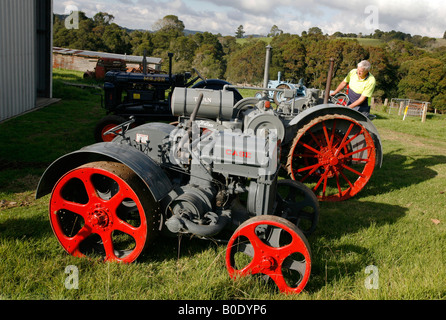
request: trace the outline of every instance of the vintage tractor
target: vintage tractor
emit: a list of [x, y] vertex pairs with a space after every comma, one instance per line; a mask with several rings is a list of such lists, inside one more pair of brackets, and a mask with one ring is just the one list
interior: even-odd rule
[[[278, 80], [269, 80], [267, 83], [267, 87], [273, 90], [268, 90], [267, 94], [267, 98], [272, 102], [278, 105], [285, 102], [291, 98], [287, 97], [289, 98], [284, 97], [284, 91], [273, 89], [285, 89], [294, 91], [293, 97], [295, 101], [294, 102], [294, 107], [300, 111], [302, 111], [306, 109], [316, 105], [321, 104], [322, 99], [320, 97], [321, 90], [313, 88], [307, 88], [304, 84], [303, 78], [296, 84], [289, 81], [283, 81], [281, 78], [281, 72], [278, 72]], [[255, 97], [260, 99], [264, 98], [264, 91], [260, 91], [255, 94]]]
[[127, 68], [125, 60], [121, 59], [113, 58], [99, 58], [96, 65], [94, 69], [94, 71], [86, 71], [83, 76], [83, 78], [104, 79], [107, 72], [112, 71], [126, 71]]
[[[314, 192], [321, 190], [319, 198], [323, 200], [342, 200], [356, 194], [370, 178], [374, 167], [381, 164], [381, 152], [378, 133], [368, 119], [357, 112], [340, 106], [325, 104], [308, 109], [296, 115], [291, 105], [281, 104], [276, 110], [272, 109], [268, 99], [246, 98], [234, 103], [235, 88], [228, 85], [222, 90], [191, 88], [176, 88], [172, 96], [171, 112], [178, 120], [177, 124], [154, 122], [131, 128], [134, 118], [108, 131], [116, 136], [113, 141], [94, 144], [63, 156], [52, 163], [41, 177], [36, 193], [37, 199], [51, 192], [49, 203], [49, 218], [54, 234], [64, 249], [70, 254], [78, 257], [97, 256], [109, 261], [133, 262], [140, 256], [146, 246], [158, 235], [188, 235], [227, 243], [226, 254], [226, 268], [232, 278], [254, 274], [264, 274], [274, 281], [283, 293], [300, 293], [310, 278], [312, 257], [307, 237], [315, 231], [320, 213], [318, 200]], [[313, 191], [299, 180], [306, 182], [311, 178], [315, 179]], [[282, 167], [287, 169], [293, 179], [281, 177]], [[330, 194], [329, 180], [335, 180], [334, 194]], [[285, 89], [275, 89], [292, 98], [293, 93]], [[348, 178], [348, 172], [354, 173], [355, 178]]]
[[[140, 125], [149, 121], [169, 120], [173, 121], [177, 119], [172, 116], [170, 108], [170, 101], [174, 88], [181, 87], [220, 89], [229, 83], [225, 81], [216, 79], [206, 79], [195, 69], [197, 76], [193, 78], [190, 72], [176, 74], [172, 74], [172, 60], [173, 54], [169, 53], [169, 69], [168, 73], [158, 72], [154, 70], [148, 70], [144, 58], [142, 72], [108, 71], [105, 76], [104, 91], [104, 101], [103, 106], [106, 110], [107, 115], [100, 120], [95, 127], [94, 132], [95, 142], [110, 142], [116, 135], [104, 135], [105, 132], [114, 127], [125, 122], [132, 116], [135, 120], [134, 126]], [[235, 102], [243, 98], [237, 91], [234, 96]], [[202, 80], [196, 83], [198, 79]]]

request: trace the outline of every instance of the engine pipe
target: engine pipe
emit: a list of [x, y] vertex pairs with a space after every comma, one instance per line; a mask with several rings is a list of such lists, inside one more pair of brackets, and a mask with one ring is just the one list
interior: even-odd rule
[[334, 58], [330, 58], [329, 67], [328, 73], [326, 86], [324, 100], [324, 104], [327, 104], [329, 99], [331, 83], [333, 74], [334, 64]]
[[[271, 55], [271, 50], [272, 48], [269, 44], [266, 48], [266, 56], [265, 65], [264, 76], [264, 80], [263, 87], [266, 88], [268, 87], [269, 78], [269, 74]], [[268, 91], [264, 91], [264, 96], [267, 97], [268, 95]]]
[[218, 220], [215, 224], [205, 225], [199, 225], [191, 221], [185, 217], [181, 217], [177, 215], [175, 215], [168, 219], [165, 224], [170, 231], [174, 233], [185, 232], [193, 234], [197, 236], [205, 237], [209, 237], [217, 234], [221, 232], [228, 224], [231, 220], [230, 211], [224, 211], [219, 215]]

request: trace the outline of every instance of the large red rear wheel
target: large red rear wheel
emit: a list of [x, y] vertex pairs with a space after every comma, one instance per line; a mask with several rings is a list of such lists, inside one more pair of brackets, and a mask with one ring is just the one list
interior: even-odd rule
[[311, 270], [311, 256], [310, 247], [303, 233], [291, 222], [281, 217], [264, 215], [266, 216], [257, 216], [246, 221], [238, 227], [232, 236], [227, 246], [226, 259], [227, 270], [232, 278], [262, 273], [272, 279], [280, 290], [285, 293], [300, 293], [306, 285], [310, 276]]
[[300, 129], [294, 140], [288, 156], [287, 168], [292, 179], [300, 181], [309, 185], [321, 201], [342, 201], [354, 196], [363, 189], [371, 177], [375, 167], [376, 153], [373, 139], [365, 127], [355, 120], [349, 117], [340, 115], [326, 115], [315, 119]]
[[147, 188], [131, 169], [121, 163], [109, 162], [93, 162], [77, 168], [67, 173], [58, 181], [53, 190], [50, 201], [50, 222], [55, 235], [64, 249], [71, 255], [79, 257], [89, 256], [93, 257], [98, 256], [108, 261], [133, 262], [142, 252], [146, 245], [156, 232], [156, 224], [158, 220], [156, 214], [157, 205]]

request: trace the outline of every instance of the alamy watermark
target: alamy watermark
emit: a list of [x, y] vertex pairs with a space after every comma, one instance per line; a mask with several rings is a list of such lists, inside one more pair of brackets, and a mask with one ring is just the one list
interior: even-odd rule
[[374, 31], [375, 30], [379, 29], [379, 10], [378, 6], [374, 5], [370, 5], [365, 8], [364, 13], [365, 14], [367, 15], [364, 22], [365, 26], [366, 29]]
[[79, 268], [73, 265], [70, 265], [65, 268], [65, 274], [68, 274], [68, 276], [65, 280], [64, 284], [66, 289], [71, 290], [80, 288], [79, 287]]
[[169, 153], [169, 157], [172, 162], [178, 165], [196, 164], [209, 165], [213, 163], [246, 165], [257, 167], [259, 176], [268, 176], [274, 174], [278, 167], [278, 163], [279, 151], [277, 133], [277, 129], [261, 129], [256, 132], [250, 128], [243, 133], [238, 129], [215, 130], [200, 126], [197, 122], [192, 123], [192, 127], [190, 132], [185, 128], [181, 126], [177, 126], [170, 134], [169, 138], [171, 145]]
[[364, 284], [366, 289], [379, 289], [379, 274], [378, 267], [373, 265], [370, 265], [365, 268], [365, 274], [369, 275], [365, 278]]
[[68, 15], [65, 20], [65, 27], [68, 29], [79, 29], [79, 9], [74, 5], [69, 5], [65, 7], [65, 12], [63, 14]]

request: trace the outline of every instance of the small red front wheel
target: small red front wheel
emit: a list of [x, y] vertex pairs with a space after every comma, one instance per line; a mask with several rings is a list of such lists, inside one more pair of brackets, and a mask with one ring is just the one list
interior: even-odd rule
[[121, 163], [109, 162], [93, 162], [67, 172], [56, 184], [51, 195], [49, 216], [53, 232], [62, 246], [69, 254], [79, 257], [100, 257], [108, 261], [133, 262], [142, 252], [148, 242], [156, 233], [155, 225], [157, 221], [156, 213], [157, 204], [148, 189], [131, 169]]
[[303, 290], [309, 279], [311, 271], [311, 254], [310, 247], [306, 238], [302, 232], [291, 222], [283, 218], [275, 216], [265, 215], [263, 216], [257, 216], [246, 221], [238, 227], [232, 236], [227, 246], [226, 259], [226, 266], [229, 273], [232, 278], [260, 273], [266, 275], [273, 280], [281, 292], [297, 294]]

